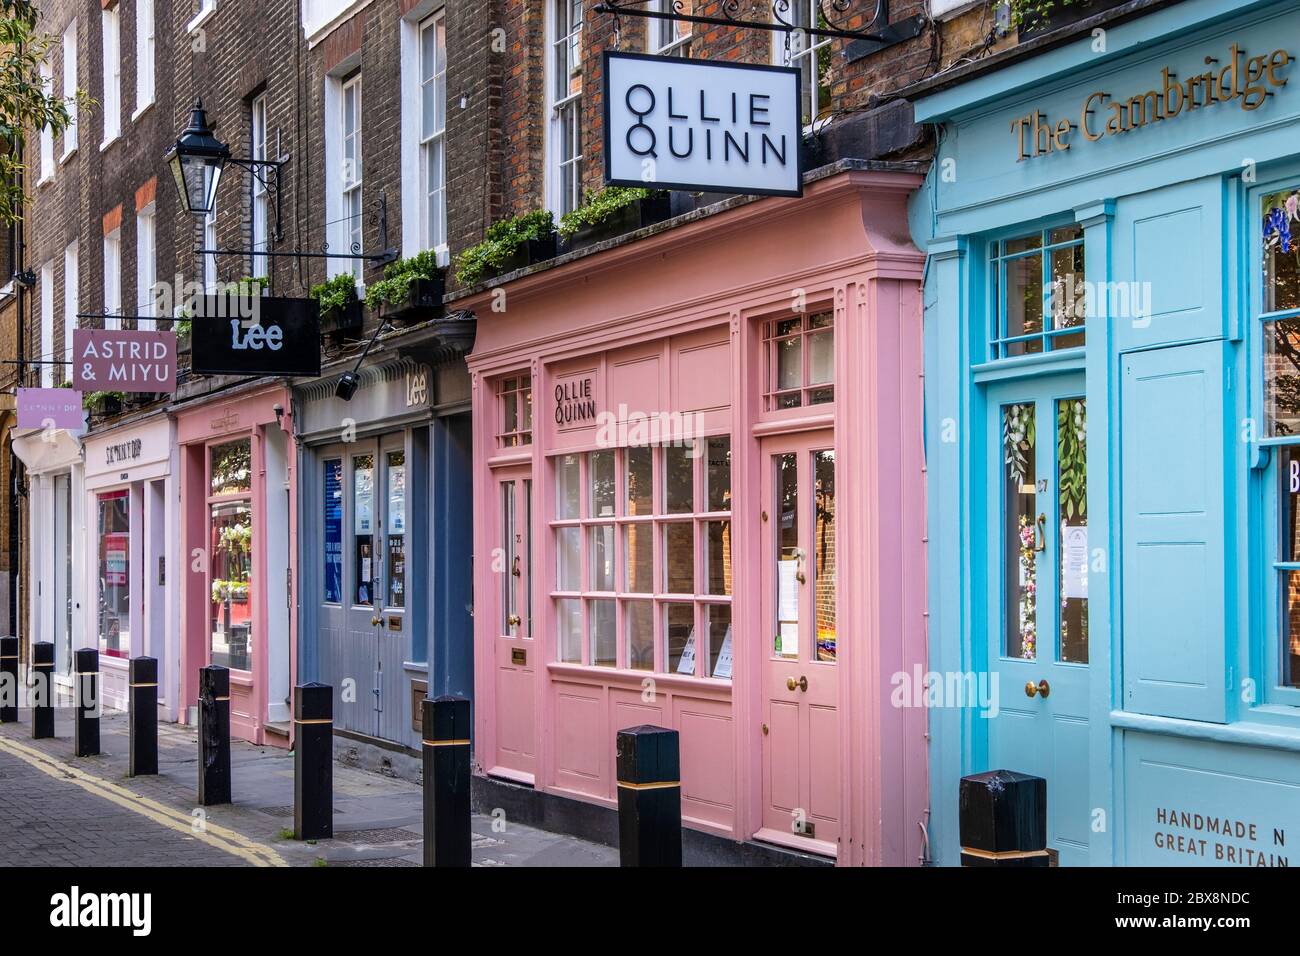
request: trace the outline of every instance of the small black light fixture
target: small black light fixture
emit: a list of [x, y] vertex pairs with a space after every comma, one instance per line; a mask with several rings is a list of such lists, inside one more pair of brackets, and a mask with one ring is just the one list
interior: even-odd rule
[[335, 391], [335, 396], [345, 402], [350, 402], [358, 388], [360, 383], [359, 371], [363, 362], [373, 347], [379, 335], [385, 331], [392, 331], [393, 327], [389, 322], [380, 320], [377, 325], [370, 339], [365, 348], [359, 356], [353, 369], [342, 374], [336, 384]]
[[224, 166], [231, 158], [229, 147], [215, 138], [200, 99], [195, 102], [189, 125], [177, 140], [166, 152], [164, 158], [170, 167], [185, 211], [195, 215], [209, 215], [214, 208], [217, 189]]
[[282, 423], [282, 418], [284, 413], [284, 409], [282, 405], [278, 403], [274, 404], [272, 409], [278, 426]]

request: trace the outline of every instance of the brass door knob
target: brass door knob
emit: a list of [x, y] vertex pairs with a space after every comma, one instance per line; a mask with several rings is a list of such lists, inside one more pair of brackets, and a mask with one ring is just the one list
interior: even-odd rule
[[376, 617], [372, 617], [370, 623], [372, 626], [376, 626], [380, 624], [380, 618]]
[[796, 689], [807, 692], [808, 682], [806, 676], [801, 675], [797, 680], [793, 677], [788, 677], [786, 683], [788, 690], [793, 691]]
[[1027, 696], [1032, 698], [1036, 695], [1041, 695], [1041, 697], [1046, 698], [1050, 695], [1050, 685], [1046, 679], [1042, 679], [1036, 686], [1032, 681], [1026, 683], [1025, 688], [1025, 692]]
[[521, 617], [517, 615], [509, 615], [507, 619], [507, 626], [514, 627], [521, 625]]

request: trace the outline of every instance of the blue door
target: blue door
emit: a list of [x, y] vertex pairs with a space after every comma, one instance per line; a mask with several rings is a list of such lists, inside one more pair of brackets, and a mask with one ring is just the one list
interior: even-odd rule
[[1086, 406], [1082, 375], [1068, 374], [992, 386], [987, 393], [986, 513], [982, 522], [987, 542], [984, 609], [975, 615], [977, 637], [983, 623], [982, 641], [997, 706], [981, 709], [987, 765], [973, 770], [1006, 769], [1036, 774], [1048, 780], [1048, 846], [1057, 851], [1061, 865], [1087, 865], [1090, 824], [1088, 800], [1088, 699], [1089, 675], [1088, 590], [1089, 559], [1086, 454]]

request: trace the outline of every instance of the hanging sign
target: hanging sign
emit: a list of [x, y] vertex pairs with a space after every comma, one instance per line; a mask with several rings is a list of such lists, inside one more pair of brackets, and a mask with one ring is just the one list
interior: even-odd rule
[[18, 388], [17, 396], [18, 428], [31, 428], [80, 429], [85, 423], [82, 392], [74, 389], [58, 388]]
[[192, 319], [192, 371], [204, 374], [241, 374], [319, 377], [321, 365], [319, 305], [314, 299], [229, 295], [206, 295], [195, 299], [195, 313]]
[[73, 334], [73, 383], [75, 388], [85, 391], [107, 391], [149, 393], [175, 391], [176, 355], [175, 336], [174, 332], [127, 330], [87, 329], [77, 328]]
[[798, 69], [605, 51], [604, 56], [605, 180], [609, 184], [751, 194], [798, 196], [802, 194], [800, 75]]

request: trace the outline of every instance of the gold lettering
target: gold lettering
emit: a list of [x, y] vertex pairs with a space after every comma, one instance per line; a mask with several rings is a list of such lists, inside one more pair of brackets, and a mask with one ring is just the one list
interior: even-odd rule
[[1099, 106], [1104, 104], [1108, 94], [1098, 91], [1089, 95], [1085, 101], [1080, 117], [1079, 127], [1086, 140], [1093, 142], [1100, 140], [1105, 132], [1092, 133], [1087, 120], [1094, 112], [1092, 105], [1095, 99]]

